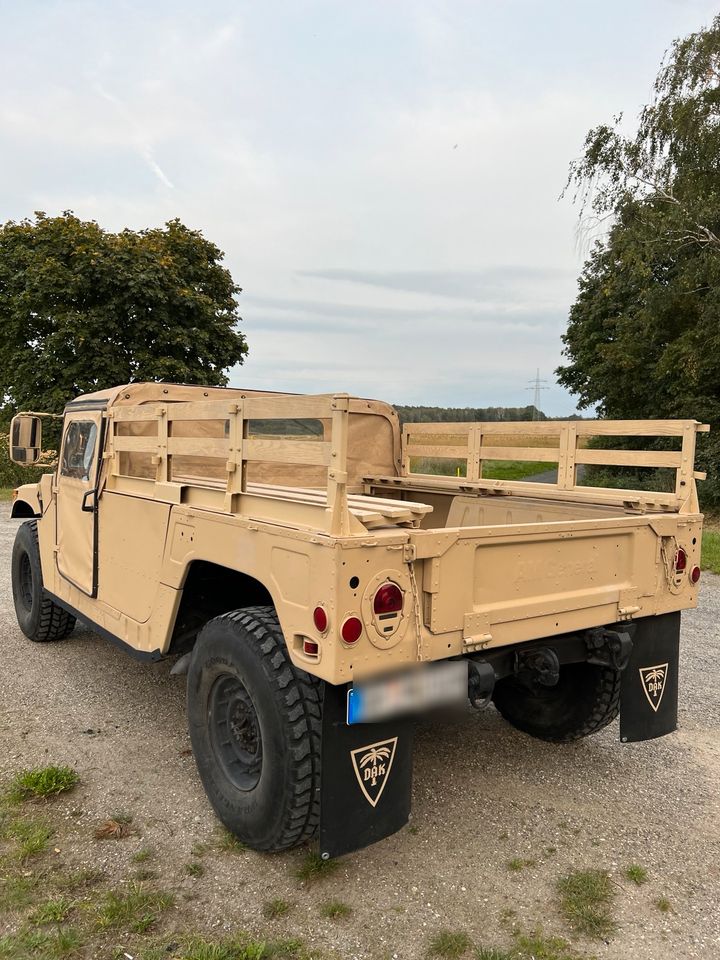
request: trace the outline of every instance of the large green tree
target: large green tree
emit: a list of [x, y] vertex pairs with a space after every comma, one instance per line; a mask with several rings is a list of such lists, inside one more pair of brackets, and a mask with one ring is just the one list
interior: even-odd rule
[[564, 339], [565, 364], [557, 370], [559, 381], [578, 395], [581, 408], [595, 405], [603, 417], [694, 417], [712, 422], [715, 433], [701, 446], [700, 459], [711, 474], [703, 489], [706, 501], [720, 502], [720, 482], [717, 475], [720, 420], [720, 16], [709, 27], [672, 44], [656, 80], [652, 102], [642, 111], [637, 128], [628, 135], [621, 119], [589, 131], [582, 156], [571, 167], [569, 184], [582, 206], [582, 225], [591, 231], [599, 223], [605, 231], [586, 261]]
[[0, 229], [0, 404], [8, 411], [31, 408], [59, 412], [67, 401], [79, 394], [135, 380], [156, 380], [221, 385], [227, 382], [226, 369], [244, 360], [247, 349], [245, 337], [238, 330], [237, 295], [240, 290], [222, 263], [223, 253], [200, 233], [173, 219], [162, 228], [113, 233], [68, 212], [55, 218], [39, 213], [31, 220], [5, 223]]

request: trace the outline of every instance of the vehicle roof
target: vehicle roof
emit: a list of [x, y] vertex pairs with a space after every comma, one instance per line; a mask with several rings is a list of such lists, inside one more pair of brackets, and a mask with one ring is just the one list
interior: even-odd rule
[[[235, 387], [225, 387], [159, 382], [138, 382], [117, 386], [81, 395], [68, 402], [67, 407], [86, 406], [92, 402], [109, 406], [117, 404], [133, 404], [171, 399], [176, 400], [210, 400], [233, 396], [297, 396], [298, 394], [282, 391], [265, 391]], [[332, 396], [332, 393], [325, 393], [320, 396]]]

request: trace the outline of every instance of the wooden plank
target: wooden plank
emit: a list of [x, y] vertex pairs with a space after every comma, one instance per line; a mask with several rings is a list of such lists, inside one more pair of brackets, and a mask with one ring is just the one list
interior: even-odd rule
[[681, 464], [682, 457], [681, 452], [665, 451], [633, 451], [593, 449], [578, 448], [575, 461], [579, 464], [592, 464], [621, 466], [678, 468]]
[[482, 460], [528, 461], [551, 462], [557, 463], [559, 459], [559, 448], [533, 447], [500, 447], [482, 446], [480, 452]]
[[682, 436], [685, 429], [688, 425], [696, 426], [698, 422], [690, 420], [595, 420], [591, 421], [568, 421], [575, 424], [579, 436]]
[[158, 454], [159, 445], [159, 441], [157, 437], [116, 436], [113, 439], [113, 449], [114, 453], [123, 452], [149, 452], [154, 454]]
[[403, 433], [417, 434], [432, 434], [439, 435], [454, 434], [459, 436], [468, 434], [473, 423], [469, 422], [431, 422], [427, 423], [406, 423], [403, 427]]
[[[384, 513], [388, 515], [395, 513], [408, 513], [420, 516], [432, 511], [432, 506], [412, 501], [406, 501], [356, 494], [352, 494], [347, 496], [349, 504], [358, 509]], [[288, 497], [299, 496], [319, 502], [327, 503], [327, 496], [325, 490], [314, 488], [303, 488], [257, 483], [250, 483], [247, 490], [273, 496], [277, 492]]]
[[468, 451], [467, 446], [451, 445], [409, 444], [407, 450], [410, 457], [415, 458], [434, 458], [467, 459]]
[[230, 409], [237, 405], [237, 400], [228, 396], [228, 400], [216, 401], [185, 401], [168, 403], [168, 419], [172, 421], [213, 420], [213, 419], [222, 420], [228, 419]]
[[170, 436], [168, 440], [168, 454], [173, 455], [219, 458], [228, 459], [229, 440], [225, 438], [199, 437], [176, 437]]
[[474, 491], [512, 495], [528, 496], [532, 498], [614, 504], [621, 505], [625, 503], [658, 504], [679, 507], [679, 501], [675, 494], [608, 488], [577, 486], [569, 490], [560, 490], [555, 485], [504, 480], [468, 481], [464, 478], [443, 477], [416, 474], [408, 477], [368, 477], [365, 482], [374, 487], [403, 488], [418, 490], [438, 490], [453, 493], [467, 491]]
[[488, 436], [499, 435], [539, 436], [556, 437], [560, 435], [562, 427], [566, 422], [558, 421], [493, 421], [481, 423], [483, 434]]
[[328, 466], [330, 462], [330, 443], [323, 441], [302, 441], [266, 439], [245, 439], [243, 446], [243, 458], [248, 461], [263, 461]]

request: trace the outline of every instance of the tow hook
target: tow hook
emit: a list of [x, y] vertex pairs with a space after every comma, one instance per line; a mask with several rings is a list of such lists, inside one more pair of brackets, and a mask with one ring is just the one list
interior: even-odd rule
[[515, 672], [523, 680], [529, 673], [531, 681], [546, 687], [551, 687], [557, 685], [559, 678], [560, 665], [558, 655], [553, 649], [545, 647], [540, 649], [524, 652], [519, 652], [517, 656]]
[[[588, 653], [587, 663], [609, 666], [618, 671], [623, 671], [627, 665], [633, 646], [631, 630], [615, 631], [602, 628], [588, 630], [585, 634], [585, 641]], [[629, 625], [633, 633], [635, 625]]]
[[471, 705], [476, 709], [481, 710], [488, 706], [491, 700], [496, 679], [495, 671], [492, 665], [484, 660], [477, 660], [468, 658], [468, 695]]

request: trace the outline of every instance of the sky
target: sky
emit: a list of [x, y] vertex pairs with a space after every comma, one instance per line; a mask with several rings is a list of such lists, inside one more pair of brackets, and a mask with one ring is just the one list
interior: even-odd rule
[[555, 382], [565, 325], [590, 240], [578, 227], [578, 208], [559, 196], [588, 129], [622, 112], [631, 121], [648, 100], [662, 55], [673, 39], [708, 25], [718, 6], [705, 0], [308, 0], [102, 2], [0, 0], [0, 221], [68, 209], [111, 230], [157, 226], [176, 216], [220, 246], [240, 287], [240, 314], [251, 352], [244, 365], [230, 372], [233, 386], [309, 393], [343, 391], [400, 403], [456, 406], [525, 405], [534, 399], [529, 383], [540, 370], [543, 410], [557, 417], [575, 412], [575, 399]]

